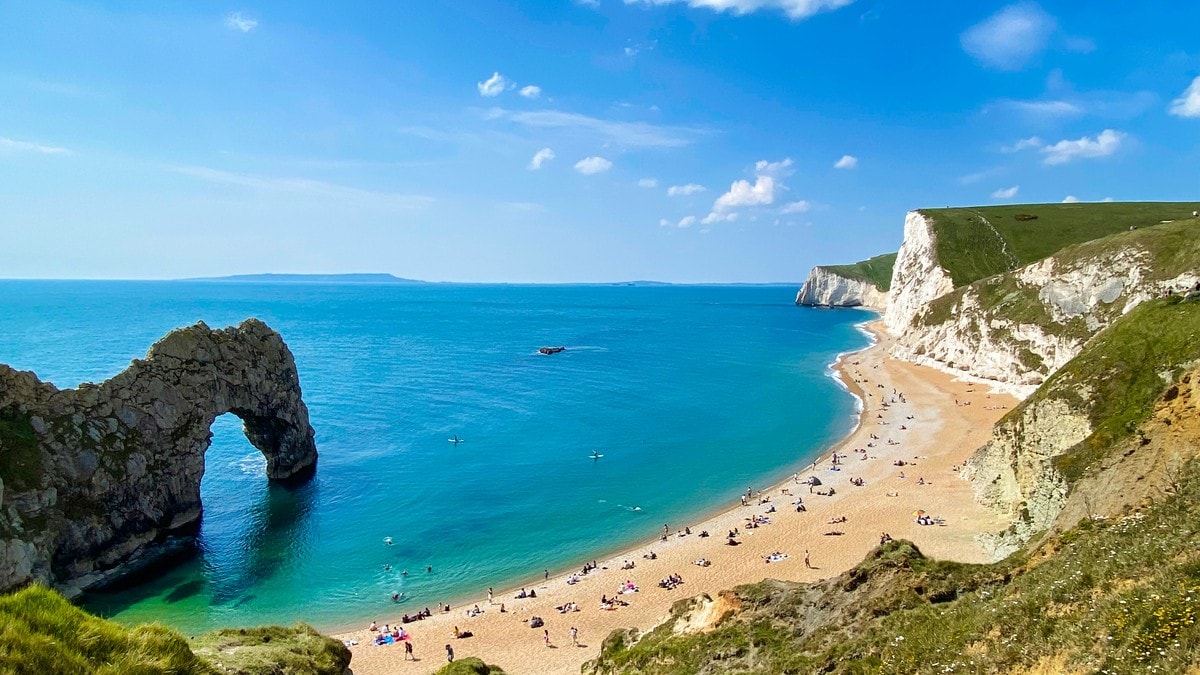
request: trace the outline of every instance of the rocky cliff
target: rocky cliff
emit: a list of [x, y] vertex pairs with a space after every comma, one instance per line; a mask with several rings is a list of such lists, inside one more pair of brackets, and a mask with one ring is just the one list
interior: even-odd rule
[[1152, 297], [1192, 287], [1200, 278], [1200, 224], [1187, 220], [1119, 233], [1065, 248], [1047, 258], [955, 288], [951, 276], [940, 261], [938, 235], [930, 218], [914, 211], [906, 218], [904, 242], [899, 252], [885, 315], [886, 326], [897, 338], [894, 356], [990, 383], [993, 387], [1026, 397], [1059, 368], [1077, 355], [1089, 338], [1136, 305]]
[[173, 331], [152, 346], [144, 360], [135, 360], [125, 371], [102, 383], [60, 390], [33, 375], [0, 365], [0, 590], [9, 590], [36, 580], [56, 587], [69, 596], [105, 582], [153, 557], [168, 534], [192, 535], [201, 515], [200, 484], [213, 420], [228, 412], [242, 419], [247, 439], [265, 455], [268, 478], [275, 480], [304, 480], [315, 470], [317, 452], [293, 357], [280, 335], [255, 318], [234, 327], [213, 331], [202, 323]]
[[812, 269], [805, 283], [796, 298], [796, 305], [828, 307], [863, 307], [881, 310], [886, 304], [887, 293], [881, 291], [868, 281], [842, 276], [820, 266]]

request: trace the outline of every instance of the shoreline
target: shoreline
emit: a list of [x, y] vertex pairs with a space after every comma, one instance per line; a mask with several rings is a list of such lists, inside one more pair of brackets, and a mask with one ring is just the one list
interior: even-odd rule
[[[1006, 395], [974, 391], [978, 385], [954, 379], [939, 371], [888, 357], [888, 339], [875, 318], [855, 326], [872, 338], [865, 348], [837, 355], [829, 374], [856, 399], [856, 423], [844, 437], [825, 448], [809, 466], [752, 494], [749, 505], [733, 504], [698, 516], [690, 536], [676, 534], [672, 525], [665, 540], [648, 538], [597, 561], [597, 569], [572, 582], [570, 569], [533, 582], [537, 599], [514, 599], [515, 588], [496, 593], [496, 605], [488, 605], [484, 588], [448, 613], [435, 611], [432, 617], [405, 625], [421, 661], [405, 663], [403, 646], [373, 646], [367, 623], [395, 623], [400, 617], [366, 617], [358, 629], [337, 633], [336, 638], [359, 642], [353, 648], [355, 673], [431, 672], [445, 663], [442, 644], [451, 644], [458, 656], [477, 656], [512, 673], [579, 672], [582, 662], [597, 655], [600, 643], [614, 628], [630, 627], [645, 631], [666, 618], [674, 601], [768, 578], [812, 581], [842, 572], [855, 564], [878, 543], [880, 526], [894, 537], [914, 540], [928, 555], [965, 562], [986, 562], [986, 554], [975, 542], [975, 535], [1007, 525], [973, 501], [970, 485], [950, 472], [990, 436], [991, 425], [1017, 400]], [[601, 595], [615, 594], [627, 579], [640, 589], [621, 596], [630, 606], [608, 611], [597, 609]], [[928, 507], [931, 514], [945, 516], [944, 527], [910, 527], [912, 509]], [[547, 650], [542, 630], [548, 631], [554, 646], [570, 646], [567, 630], [571, 625], [580, 629], [579, 647]], [[686, 582], [676, 590], [659, 589], [655, 580], [678, 573]], [[915, 477], [908, 479], [894, 464], [879, 461], [885, 453], [901, 462], [899, 452]], [[928, 425], [935, 433], [907, 436], [905, 423]], [[1004, 405], [959, 406], [956, 401], [984, 397]], [[545, 628], [531, 630], [522, 620], [534, 615], [544, 618]], [[771, 523], [743, 531], [750, 516], [770, 518]], [[740, 545], [727, 547], [725, 533], [739, 527]], [[575, 601], [581, 610], [561, 615], [554, 607]], [[474, 632], [470, 639], [452, 639], [455, 627]], [[816, 490], [799, 479], [818, 475], [822, 489]], [[765, 565], [763, 557], [775, 551], [786, 555]], [[483, 613], [469, 618], [464, 610], [477, 604]], [[864, 478], [865, 487], [849, 486], [848, 477]], [[807, 511], [795, 511], [793, 498], [802, 499]], [[691, 564], [698, 557], [712, 561], [706, 568]], [[805, 566], [808, 550], [815, 550], [813, 567]], [[914, 507], [911, 489], [923, 493]], [[885, 390], [878, 398], [869, 384]], [[836, 486], [836, 495], [818, 495]], [[872, 433], [871, 414], [880, 428]], [[627, 560], [635, 563], [633, 569], [622, 569]], [[831, 520], [845, 516], [844, 525]], [[900, 391], [899, 400], [887, 390]], [[706, 529], [710, 538], [697, 536]]]
[[[879, 337], [868, 327], [882, 320], [881, 310], [866, 309], [873, 313], [873, 317], [854, 324], [854, 328], [868, 339], [868, 343], [863, 347], [838, 353], [826, 367], [825, 375], [853, 397], [855, 404], [852, 413], [854, 422], [845, 433], [817, 448], [811, 461], [801, 466], [794, 461], [789, 464], [798, 467], [788, 472], [781, 468], [769, 475], [782, 477], [769, 479], [763, 492], [780, 487], [795, 473], [803, 473], [824, 462], [863, 426], [865, 392], [852, 382], [848, 382], [839, 367], [848, 357], [868, 351], [879, 343]], [[650, 536], [634, 539], [632, 543], [620, 544], [601, 548], [597, 560], [605, 561], [617, 558], [648, 546], [652, 547], [660, 542], [658, 538]], [[724, 502], [696, 512], [688, 522], [707, 523], [740, 507], [735, 503]], [[320, 629], [322, 633], [336, 637], [357, 633], [361, 628], [361, 622], [349, 625], [340, 623], [328, 629]], [[481, 597], [478, 590], [455, 597], [449, 597], [448, 602], [454, 607], [473, 604], [479, 601]], [[549, 581], [566, 578], [580, 566], [572, 565], [560, 568], [549, 568]], [[529, 573], [527, 587], [547, 583], [546, 579], [537, 577], [536, 573]], [[517, 585], [510, 588], [506, 587], [497, 597], [506, 593], [518, 591], [521, 586]], [[438, 604], [444, 604], [448, 601], [444, 597]]]

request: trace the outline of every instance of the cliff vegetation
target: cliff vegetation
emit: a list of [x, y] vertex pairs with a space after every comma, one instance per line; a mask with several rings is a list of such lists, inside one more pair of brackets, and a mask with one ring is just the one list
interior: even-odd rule
[[892, 274], [897, 255], [896, 252], [880, 255], [849, 265], [841, 265], [821, 266], [826, 270], [839, 276], [870, 282], [879, 291], [886, 292], [890, 289]]
[[986, 277], [1014, 270], [1047, 257], [1068, 246], [1105, 237], [1122, 231], [1159, 225], [1164, 222], [1191, 219], [1191, 213], [1200, 208], [1200, 202], [1129, 202], [1113, 203], [1033, 204], [920, 210], [932, 223], [937, 242], [937, 256], [941, 265], [952, 278], [955, 286], [962, 286]]
[[127, 628], [77, 609], [57, 593], [40, 586], [32, 586], [0, 598], [0, 672], [18, 675], [43, 675], [47, 673], [118, 675], [129, 673], [169, 673], [185, 675], [344, 675], [352, 655], [340, 641], [321, 636], [303, 623], [291, 628], [274, 627], [223, 630], [188, 640], [174, 630], [158, 624], [143, 624]]

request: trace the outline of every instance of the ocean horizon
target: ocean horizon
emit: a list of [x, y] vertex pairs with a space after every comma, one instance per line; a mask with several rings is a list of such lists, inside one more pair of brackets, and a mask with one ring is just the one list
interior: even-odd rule
[[[747, 486], [764, 487], [805, 466], [856, 425], [856, 399], [829, 375], [835, 357], [869, 344], [858, 325], [875, 315], [864, 310], [820, 310], [794, 307], [794, 287], [776, 285], [221, 283], [206, 281], [0, 281], [0, 361], [64, 388], [113, 377], [171, 329], [203, 321], [215, 329], [256, 316], [280, 332], [294, 354], [321, 457], [314, 480], [294, 489], [266, 483], [263, 456], [241, 435], [240, 420], [225, 414], [214, 423], [202, 489], [205, 511], [193, 558], [128, 580], [121, 589], [89, 594], [85, 608], [126, 623], [157, 619], [191, 633], [219, 627], [307, 621], [326, 631], [352, 627], [371, 615], [390, 616], [529, 582], [652, 539], [665, 523], [682, 528], [730, 505]], [[546, 357], [537, 348], [560, 345], [567, 351]]]

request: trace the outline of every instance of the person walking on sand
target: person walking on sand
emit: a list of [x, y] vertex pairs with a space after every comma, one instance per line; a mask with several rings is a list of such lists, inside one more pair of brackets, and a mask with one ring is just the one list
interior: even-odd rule
[[806, 549], [804, 555], [804, 564], [807, 569], [812, 569], [810, 558], [809, 550]]
[[544, 572], [544, 581], [549, 579], [548, 578], [549, 574], [548, 569], [545, 569]]
[[571, 627], [570, 630], [572, 645], [578, 647], [577, 635], [578, 637], [578, 629], [575, 627]]
[[450, 644], [446, 644], [445, 647], [447, 658], [448, 663], [453, 663], [454, 659], [454, 652], [452, 647]]
[[493, 599], [494, 595], [493, 589], [490, 586], [487, 593], [488, 601], [489, 605], [493, 605], [494, 603]]
[[415, 657], [413, 651], [413, 646], [411, 641], [405, 641], [405, 655], [404, 660], [410, 660], [410, 659], [415, 661]]
[[544, 644], [548, 647], [550, 647], [550, 640], [548, 632], [548, 629], [544, 629]]

